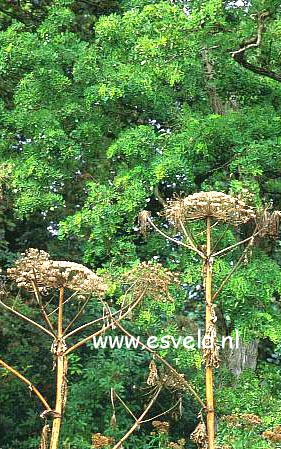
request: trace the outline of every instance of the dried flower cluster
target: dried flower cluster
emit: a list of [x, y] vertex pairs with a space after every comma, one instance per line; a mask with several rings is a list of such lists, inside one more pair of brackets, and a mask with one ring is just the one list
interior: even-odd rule
[[275, 443], [280, 442], [281, 442], [281, 426], [277, 426], [272, 430], [268, 430], [264, 432], [263, 433], [262, 435], [264, 439], [267, 439]]
[[258, 416], [254, 414], [234, 414], [230, 415], [227, 415], [223, 417], [222, 416], [222, 420], [226, 422], [229, 426], [233, 427], [252, 426], [256, 426], [262, 424], [262, 419]]
[[172, 371], [168, 372], [168, 373], [161, 376], [160, 379], [161, 384], [168, 389], [175, 391], [182, 391], [186, 390], [185, 379], [183, 374], [178, 373], [178, 375]]
[[138, 218], [138, 222], [141, 234], [143, 234], [145, 237], [149, 228], [149, 220], [151, 216], [151, 212], [150, 212], [146, 210], [143, 210], [139, 213]]
[[152, 421], [152, 425], [159, 434], [168, 434], [169, 432], [169, 426], [170, 428], [169, 422], [156, 420], [154, 421]]
[[169, 292], [169, 287], [173, 284], [179, 284], [178, 276], [167, 269], [163, 268], [161, 264], [150, 262], [143, 262], [135, 268], [126, 273], [124, 276], [123, 282], [131, 287], [130, 290], [137, 298], [145, 291], [146, 295], [157, 301], [162, 301], [167, 299], [173, 302], [173, 299]]
[[207, 436], [206, 426], [204, 422], [202, 422], [204, 421], [200, 422], [190, 436], [190, 440], [196, 444], [198, 449], [208, 449], [208, 445]]
[[270, 213], [269, 211], [265, 210], [259, 215], [258, 220], [258, 225], [259, 235], [262, 237], [267, 236], [274, 239], [277, 239], [278, 237], [279, 230], [281, 218], [281, 212], [279, 211], [274, 211]]
[[210, 217], [220, 221], [229, 222], [235, 225], [248, 222], [250, 220], [256, 217], [255, 213], [252, 207], [248, 206], [245, 202], [226, 194], [219, 192], [212, 191], [210, 192], [204, 192], [196, 193], [185, 198], [170, 201], [165, 208], [165, 214], [169, 220], [175, 224], [175, 226], [180, 228], [182, 223], [188, 220], [204, 219], [205, 218]]
[[114, 445], [114, 439], [110, 437], [105, 436], [100, 433], [97, 433], [92, 435], [92, 445], [93, 449], [100, 449], [109, 448], [113, 443]]
[[185, 444], [186, 442], [184, 438], [181, 439], [176, 442], [170, 442], [168, 446], [169, 449], [185, 449]]
[[8, 270], [9, 277], [16, 282], [19, 287], [23, 287], [29, 290], [33, 290], [34, 283], [39, 291], [43, 291], [47, 288], [59, 288], [64, 287], [74, 291], [80, 291], [84, 293], [95, 293], [99, 295], [103, 295], [107, 288], [102, 279], [89, 269], [82, 265], [77, 263], [64, 261], [57, 261], [51, 260], [47, 252], [40, 250], [31, 248], [21, 255], [20, 259], [16, 260], [14, 268]]
[[159, 377], [158, 376], [158, 372], [157, 367], [154, 361], [153, 360], [150, 362], [149, 369], [149, 375], [147, 380], [147, 384], [150, 386], [155, 386], [158, 381]]

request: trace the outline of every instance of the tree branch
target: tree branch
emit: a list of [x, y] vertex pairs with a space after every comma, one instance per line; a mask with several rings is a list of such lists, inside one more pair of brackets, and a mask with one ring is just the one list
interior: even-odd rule
[[231, 53], [232, 58], [239, 64], [245, 68], [259, 75], [268, 77], [277, 81], [281, 83], [281, 75], [267, 68], [258, 66], [251, 63], [246, 59], [246, 54], [248, 50], [260, 47], [262, 40], [262, 36], [265, 26], [264, 22], [267, 18], [271, 16], [271, 14], [269, 11], [265, 11], [265, 12], [258, 14], [258, 22], [257, 35], [254, 37], [247, 40], [240, 45], [239, 49]]

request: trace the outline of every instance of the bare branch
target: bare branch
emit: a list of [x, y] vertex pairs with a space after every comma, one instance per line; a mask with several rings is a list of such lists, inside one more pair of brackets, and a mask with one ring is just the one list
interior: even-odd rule
[[50, 329], [54, 337], [56, 336], [54, 328], [46, 312], [45, 308], [43, 304], [42, 299], [40, 292], [36, 283], [32, 280], [31, 282], [37, 302], [40, 308], [41, 314], [43, 319], [46, 323]]
[[123, 398], [120, 398], [118, 394], [114, 391], [114, 395], [121, 403], [128, 412], [134, 419], [136, 421], [138, 421], [138, 419], [126, 404], [122, 399]]
[[[188, 391], [189, 389], [189, 391], [200, 404], [203, 408], [205, 408], [205, 404], [204, 403], [198, 395], [197, 393], [188, 381], [182, 378], [178, 372], [164, 359], [161, 356], [146, 345], [140, 341], [138, 341], [138, 344], [144, 349], [152, 354], [158, 360], [163, 364], [179, 379], [183, 386], [185, 386]], [[126, 335], [130, 338], [133, 339], [137, 340], [134, 336], [127, 331], [119, 322], [114, 320], [114, 324]]]
[[35, 386], [27, 378], [17, 371], [17, 370], [6, 363], [1, 359], [0, 360], [0, 365], [2, 365], [2, 366], [28, 386], [30, 391], [34, 393], [43, 405], [45, 409], [50, 410], [51, 408], [47, 401]]
[[173, 410], [180, 404], [181, 400], [180, 398], [173, 406], [161, 413], [151, 418], [144, 420], [141, 421], [141, 424], [152, 421], [158, 419], [158, 418], [168, 414], [169, 413]]
[[74, 317], [67, 326], [64, 331], [64, 335], [66, 333], [77, 320], [81, 314], [82, 314], [86, 307], [90, 299], [90, 297], [88, 297], [84, 302], [83, 304]]
[[145, 409], [141, 415], [136, 421], [129, 431], [116, 443], [112, 449], [116, 449], [120, 448], [123, 444], [125, 440], [127, 440], [132, 433], [138, 428], [141, 423], [143, 419], [147, 414], [156, 401], [161, 391], [162, 387], [160, 387]]
[[[86, 337], [69, 348], [68, 349], [65, 353], [65, 355], [67, 355], [80, 347], [89, 341], [96, 337], [100, 335], [111, 328], [113, 324], [116, 324], [123, 319], [134, 310], [141, 301], [143, 298], [146, 292], [146, 290], [144, 290], [140, 296], [127, 311], [116, 320], [103, 327], [103, 328], [96, 332]], [[69, 333], [68, 336], [70, 335]]]
[[254, 239], [259, 233], [260, 235], [261, 229], [256, 232], [253, 233], [250, 237], [246, 238], [241, 241], [237, 242], [237, 243], [225, 248], [217, 253], [211, 254], [213, 258], [214, 257], [215, 257], [226, 253], [243, 244]]
[[0, 305], [6, 309], [7, 310], [11, 312], [25, 321], [29, 322], [31, 324], [35, 327], [36, 327], [53, 338], [54, 336], [52, 332], [47, 329], [31, 319], [17, 311], [10, 307], [0, 300]]
[[218, 289], [212, 297], [212, 302], [215, 300], [222, 290], [225, 285], [233, 274], [240, 266], [243, 261], [246, 254], [252, 245], [254, 240], [254, 239], [253, 235], [242, 253], [240, 257], [236, 263], [233, 268], [224, 279]]
[[186, 244], [175, 239], [171, 237], [162, 231], [154, 224], [152, 220], [148, 217], [147, 219], [148, 221], [155, 230], [161, 235], [170, 241], [178, 245], [178, 246], [182, 246], [186, 248], [196, 252], [200, 257], [204, 259], [205, 257], [204, 253], [202, 252], [198, 249], [193, 246]]
[[[65, 339], [66, 339], [74, 335], [91, 326], [98, 323], [99, 322], [103, 321], [111, 316], [110, 314], [109, 314], [96, 319], [91, 321], [80, 326], [76, 328], [72, 331], [65, 335]], [[122, 312], [133, 305], [135, 301], [133, 301], [126, 305], [127, 306], [122, 307], [112, 314], [112, 317], [113, 316], [117, 316], [115, 315], [121, 314], [120, 317], [122, 314]], [[132, 286], [127, 290], [126, 294], [129, 290], [130, 290]], [[133, 283], [136, 284], [136, 283], [137, 282]]]

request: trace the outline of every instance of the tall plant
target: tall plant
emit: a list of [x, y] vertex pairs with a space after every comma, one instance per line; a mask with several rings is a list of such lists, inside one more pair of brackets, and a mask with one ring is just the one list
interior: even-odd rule
[[[36, 395], [44, 408], [41, 417], [46, 421], [42, 432], [41, 449], [58, 449], [61, 425], [67, 398], [67, 378], [68, 356], [87, 342], [110, 329], [113, 325], [108, 321], [109, 315], [103, 307], [103, 314], [98, 318], [79, 325], [77, 324], [91, 298], [96, 296], [104, 304], [102, 299], [108, 287], [104, 280], [89, 269], [78, 263], [51, 260], [48, 253], [34, 249], [30, 249], [15, 263], [15, 267], [8, 270], [8, 275], [17, 285], [34, 294], [37, 308], [41, 315], [41, 319], [33, 320], [34, 313], [24, 314], [17, 310], [6, 301], [0, 300], [0, 306], [13, 314], [46, 335], [52, 340], [51, 351], [54, 358], [54, 365], [56, 369], [55, 396], [56, 394], [54, 408], [34, 384], [21, 373], [0, 358], [0, 364], [29, 387], [30, 391]], [[145, 293], [144, 287], [130, 303], [124, 304], [115, 314], [116, 322], [122, 321], [141, 301]], [[77, 312], [73, 318], [68, 320], [65, 311], [65, 306], [79, 297], [80, 303]], [[73, 338], [98, 324], [101, 326], [89, 335], [83, 336], [73, 343]], [[51, 300], [45, 295], [55, 292]], [[52, 420], [52, 425], [47, 424], [48, 420]]]
[[[280, 216], [280, 212], [270, 212], [266, 209], [261, 211], [255, 210], [245, 202], [224, 193], [211, 191], [196, 193], [185, 198], [174, 199], [166, 204], [164, 208], [164, 214], [172, 227], [181, 233], [183, 240], [176, 239], [165, 233], [154, 223], [148, 211], [143, 211], [140, 215], [140, 220], [143, 231], [149, 225], [165, 238], [177, 245], [194, 252], [202, 259], [203, 267], [203, 277], [205, 297], [205, 340], [211, 343], [208, 348], [203, 349], [203, 357], [205, 365], [205, 376], [206, 398], [205, 408], [206, 414], [206, 425], [201, 413], [201, 421], [190, 437], [196, 443], [199, 449], [215, 449], [215, 416], [214, 393], [214, 369], [219, 367], [220, 360], [219, 355], [219, 348], [216, 341], [216, 323], [217, 319], [214, 302], [232, 275], [240, 267], [257, 238], [267, 235], [277, 237]], [[236, 263], [223, 280], [215, 292], [213, 292], [213, 265], [215, 260], [244, 244], [242, 253]], [[248, 224], [249, 235], [243, 239], [231, 245], [219, 249], [229, 227], [233, 226], [237, 228], [244, 224]], [[205, 222], [205, 236], [203, 244], [198, 243], [197, 238], [193, 236], [191, 223], [199, 220]], [[227, 227], [214, 242], [212, 232], [221, 222], [226, 223]]]

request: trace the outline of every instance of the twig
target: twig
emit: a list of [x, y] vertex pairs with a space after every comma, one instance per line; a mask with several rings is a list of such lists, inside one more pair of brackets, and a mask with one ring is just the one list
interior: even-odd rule
[[[191, 385], [187, 380], [182, 378], [176, 370], [164, 359], [161, 356], [146, 345], [140, 341], [138, 339], [138, 344], [150, 353], [170, 370], [180, 381], [195, 398], [200, 404], [203, 408], [205, 408], [205, 404], [204, 403]], [[114, 320], [114, 324], [126, 335], [130, 338], [134, 340], [137, 340], [134, 336], [127, 331], [119, 322]]]
[[146, 292], [146, 288], [140, 296], [128, 310], [121, 316], [116, 320], [114, 320], [114, 323], [112, 322], [98, 331], [86, 337], [69, 348], [68, 349], [65, 353], [65, 355], [67, 355], [80, 347], [89, 341], [96, 337], [100, 335], [111, 328], [112, 328], [112, 325], [117, 323], [126, 317], [132, 310], [136, 308], [143, 298]]
[[141, 424], [149, 422], [155, 420], [160, 417], [166, 415], [172, 411], [172, 410], [176, 408], [181, 401], [181, 399], [179, 399], [172, 407], [165, 411], [151, 418], [144, 420], [141, 421]]
[[86, 307], [90, 299], [90, 297], [88, 297], [84, 302], [82, 306], [78, 311], [74, 317], [67, 326], [64, 331], [63, 334], [65, 334], [77, 320], [81, 314], [82, 314]]
[[[105, 320], [105, 319], [109, 317], [109, 315], [107, 315], [91, 321], [80, 326], [76, 328], [75, 329], [64, 336], [65, 338], [66, 339], [70, 337], [93, 325]], [[135, 301], [133, 301], [131, 302], [125, 306], [119, 309], [115, 312], [114, 311], [113, 316], [120, 314], [122, 314], [122, 312], [133, 305]], [[135, 281], [134, 285], [136, 283]]]
[[[31, 282], [37, 302], [40, 308], [43, 319], [46, 323], [50, 329], [54, 337], [56, 336], [54, 328], [47, 314], [44, 306], [42, 300], [37, 284], [32, 280]], [[35, 271], [34, 269], [34, 273], [35, 275]]]
[[254, 239], [259, 233], [260, 235], [261, 229], [256, 232], [255, 232], [249, 237], [244, 239], [244, 240], [237, 242], [237, 243], [225, 248], [222, 250], [216, 253], [211, 254], [213, 258], [214, 257], [224, 254], [245, 243]]
[[112, 449], [116, 449], [120, 448], [123, 444], [124, 441], [127, 440], [130, 435], [138, 428], [141, 423], [143, 419], [149, 411], [153, 405], [156, 401], [161, 391], [162, 387], [160, 387], [157, 391], [155, 395], [151, 400], [141, 415], [136, 421], [129, 431], [116, 443]]
[[114, 397], [115, 395], [120, 402], [121, 402], [124, 407], [128, 412], [135, 420], [136, 421], [138, 421], [138, 419], [126, 404], [119, 396], [114, 390]]
[[1, 365], [28, 386], [30, 391], [34, 393], [42, 403], [46, 410], [50, 410], [51, 408], [47, 401], [35, 386], [27, 378], [17, 371], [17, 370], [6, 363], [1, 359], [0, 360], [0, 365]]
[[254, 240], [254, 236], [252, 236], [250, 242], [249, 240], [248, 244], [243, 251], [240, 257], [233, 268], [232, 269], [224, 279], [221, 284], [217, 291], [216, 291], [212, 297], [212, 302], [215, 301], [215, 300], [222, 290], [225, 285], [236, 270], [238, 269], [242, 262], [245, 256], [249, 249], [252, 245]]
[[53, 333], [38, 323], [29, 318], [5, 304], [4, 302], [0, 301], [0, 305], [4, 307], [6, 309], [22, 319], [28, 322], [39, 329], [53, 338], [54, 337]]
[[[64, 301], [63, 305], [64, 305], [73, 299], [73, 297], [79, 293], [81, 293], [81, 290], [77, 290], [79, 291], [76, 291], [68, 298]], [[53, 311], [48, 314], [48, 317], [55, 313], [59, 310], [59, 307], [57, 307], [57, 308], [53, 310]]]
[[182, 246], [186, 248], [196, 252], [200, 257], [204, 259], [205, 257], [204, 253], [203, 253], [198, 249], [192, 246], [179, 241], [171, 237], [162, 231], [154, 224], [152, 220], [148, 217], [147, 219], [148, 221], [155, 230], [161, 235], [170, 241], [178, 245], [178, 246]]

